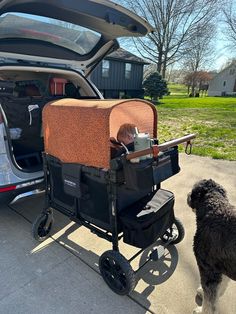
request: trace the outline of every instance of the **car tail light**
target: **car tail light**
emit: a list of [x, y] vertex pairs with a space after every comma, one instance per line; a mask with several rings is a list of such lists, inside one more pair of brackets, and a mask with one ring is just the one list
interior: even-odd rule
[[0, 188], [0, 193], [11, 191], [16, 189], [16, 185], [13, 185], [11, 186]]
[[1, 111], [0, 112], [0, 123], [3, 123], [3, 117]]

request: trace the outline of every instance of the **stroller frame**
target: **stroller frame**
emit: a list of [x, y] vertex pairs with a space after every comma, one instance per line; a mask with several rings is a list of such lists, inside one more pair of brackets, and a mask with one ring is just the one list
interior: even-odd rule
[[[91, 232], [104, 239], [112, 243], [112, 250], [107, 251], [102, 254], [99, 261], [99, 268], [104, 280], [115, 293], [122, 295], [130, 294], [136, 284], [135, 274], [145, 265], [151, 260], [157, 261], [159, 259], [163, 256], [166, 247], [170, 244], [175, 244], [181, 242], [184, 236], [184, 229], [182, 223], [176, 218], [167, 230], [159, 237], [155, 241], [159, 238], [163, 239], [163, 244], [153, 248], [147, 260], [140, 265], [136, 270], [133, 270], [130, 263], [141, 254], [148, 247], [143, 247], [128, 260], [119, 252], [119, 242], [123, 237], [123, 233], [119, 232], [118, 227], [118, 210], [116, 205], [117, 195], [117, 165], [114, 161], [112, 164], [113, 165], [109, 171], [109, 212], [111, 231], [104, 230], [80, 216], [79, 199], [75, 196], [74, 201], [75, 212], [73, 216], [62, 206], [55, 202], [51, 197], [50, 171], [48, 163], [48, 158], [46, 153], [43, 153], [45, 184], [45, 199], [44, 208], [41, 215], [34, 222], [32, 230], [34, 238], [40, 241], [44, 241], [50, 234], [53, 223], [53, 210], [55, 209], [69, 217], [73, 221], [88, 228]], [[115, 281], [122, 281], [118, 284], [111, 279], [111, 276], [107, 276], [107, 263], [111, 268], [114, 263], [118, 268], [118, 272], [115, 277], [117, 277]], [[154, 193], [160, 189], [160, 184], [152, 188]], [[99, 174], [99, 169], [91, 168], [91, 172]], [[90, 172], [88, 166], [82, 166], [82, 170]], [[173, 225], [177, 230], [177, 235], [173, 233]], [[112, 270], [112, 276], [114, 276], [114, 270]]]
[[[109, 138], [113, 136], [124, 121], [137, 125], [143, 133], [146, 129], [155, 140], [157, 132], [157, 115], [155, 107], [151, 103], [141, 100], [96, 100], [89, 102], [72, 99], [63, 99], [46, 105], [43, 112], [45, 151], [43, 158], [45, 182], [45, 203], [41, 215], [37, 217], [32, 227], [33, 237], [39, 241], [44, 241], [50, 234], [53, 223], [53, 210], [55, 209], [66, 215], [73, 221], [88, 228], [91, 232], [112, 243], [112, 250], [105, 251], [99, 258], [99, 268], [102, 276], [107, 285], [116, 293], [120, 295], [126, 295], [132, 292], [136, 284], [135, 274], [151, 259], [156, 261], [164, 254], [165, 248], [170, 244], [177, 244], [184, 238], [184, 229], [182, 223], [174, 216], [174, 196], [172, 192], [161, 189], [161, 182], [179, 172], [178, 157], [178, 143], [189, 142], [196, 136], [194, 134], [159, 145], [155, 144], [147, 149], [123, 155], [111, 160], [110, 153]], [[133, 270], [130, 263], [146, 249], [155, 243], [157, 239], [162, 239], [163, 245], [153, 249], [148, 258], [137, 270]], [[124, 242], [141, 249], [128, 260], [119, 252], [119, 241], [123, 238]], [[148, 155], [148, 158], [141, 158], [138, 163], [132, 163], [132, 159]], [[88, 145], [94, 137], [98, 140], [92, 145]], [[61, 124], [67, 131], [61, 133]], [[94, 155], [94, 150], [102, 153]], [[173, 232], [177, 230], [177, 237]]]

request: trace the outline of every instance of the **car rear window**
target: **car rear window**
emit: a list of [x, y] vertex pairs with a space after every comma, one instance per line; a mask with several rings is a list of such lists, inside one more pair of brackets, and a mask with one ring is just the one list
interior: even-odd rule
[[101, 38], [101, 34], [81, 26], [69, 23], [64, 21], [33, 15], [17, 13], [12, 12], [12, 13], [3, 14], [0, 18], [0, 39], [7, 38], [17, 38], [36, 39], [45, 41], [67, 48], [80, 54], [81, 55], [86, 55], [94, 48]]

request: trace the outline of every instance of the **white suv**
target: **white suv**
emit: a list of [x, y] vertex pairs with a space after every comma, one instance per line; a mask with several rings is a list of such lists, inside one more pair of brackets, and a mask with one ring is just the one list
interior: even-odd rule
[[131, 12], [118, 5], [106, 0], [5, 0], [0, 2], [0, 200], [9, 200], [20, 194], [43, 186], [42, 155], [43, 148], [42, 125], [42, 109], [47, 102], [64, 97], [89, 99], [90, 98], [103, 98], [97, 89], [88, 79], [90, 73], [105, 55], [118, 48], [118, 43], [116, 38], [124, 36], [143, 36], [152, 30], [150, 25], [145, 21]]

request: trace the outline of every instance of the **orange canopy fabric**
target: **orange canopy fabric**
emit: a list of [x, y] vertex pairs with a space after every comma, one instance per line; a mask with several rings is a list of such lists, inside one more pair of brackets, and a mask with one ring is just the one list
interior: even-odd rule
[[43, 110], [43, 123], [45, 147], [46, 153], [54, 156], [66, 163], [77, 163], [102, 168], [109, 168], [110, 160], [110, 137], [115, 137], [120, 126], [125, 123], [131, 123], [136, 125], [140, 132], [147, 132], [153, 137], [157, 137], [157, 112], [155, 106], [148, 101], [136, 99], [122, 100], [83, 100], [67, 98], [51, 102], [46, 105]]

